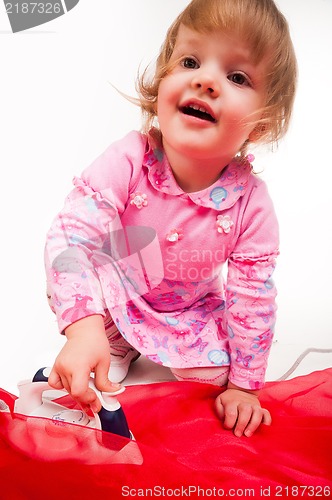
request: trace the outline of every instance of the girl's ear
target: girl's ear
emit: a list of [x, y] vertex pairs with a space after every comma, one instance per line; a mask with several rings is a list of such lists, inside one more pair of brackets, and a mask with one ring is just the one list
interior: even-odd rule
[[269, 132], [270, 124], [267, 122], [259, 123], [255, 126], [255, 127], [250, 133], [248, 138], [249, 142], [250, 142], [254, 143], [267, 136]]
[[250, 133], [248, 138], [249, 142], [253, 143], [258, 142], [261, 137], [263, 136], [266, 131], [266, 126], [263, 124], [259, 124], [261, 125], [257, 125]]

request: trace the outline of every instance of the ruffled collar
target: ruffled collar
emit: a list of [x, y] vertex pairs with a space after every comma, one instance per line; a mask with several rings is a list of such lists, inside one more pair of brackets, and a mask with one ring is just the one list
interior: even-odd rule
[[231, 207], [245, 193], [252, 170], [252, 166], [247, 159], [240, 161], [235, 159], [223, 170], [219, 179], [213, 184], [207, 188], [198, 192], [186, 193], [179, 187], [174, 177], [173, 173], [163, 149], [161, 140], [160, 133], [157, 129], [152, 128], [147, 136], [147, 140], [146, 151], [143, 160], [143, 166], [148, 169], [148, 178], [154, 189], [167, 194], [175, 196], [184, 196], [190, 198], [196, 205], [222, 211]]

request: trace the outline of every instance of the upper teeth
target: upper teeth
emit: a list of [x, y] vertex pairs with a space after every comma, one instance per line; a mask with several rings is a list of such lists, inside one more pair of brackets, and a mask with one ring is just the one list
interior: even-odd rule
[[205, 108], [202, 107], [196, 104], [191, 104], [187, 107], [189, 107], [193, 109], [198, 110], [205, 113], [208, 113]]

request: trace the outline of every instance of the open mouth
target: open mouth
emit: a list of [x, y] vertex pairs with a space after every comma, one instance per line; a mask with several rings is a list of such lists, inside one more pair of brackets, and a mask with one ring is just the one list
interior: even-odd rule
[[216, 123], [217, 120], [207, 111], [202, 107], [198, 105], [192, 104], [193, 105], [189, 104], [191, 105], [184, 106], [180, 108], [180, 111], [184, 114], [198, 118], [212, 123]]

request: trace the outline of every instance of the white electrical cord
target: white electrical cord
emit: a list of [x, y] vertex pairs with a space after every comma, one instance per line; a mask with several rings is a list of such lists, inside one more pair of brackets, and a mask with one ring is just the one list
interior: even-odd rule
[[279, 378], [276, 380], [279, 381], [286, 380], [296, 369], [303, 360], [308, 354], [312, 352], [321, 353], [332, 353], [332, 349], [309, 348], [308, 348], [300, 355], [286, 373], [285, 373]]

